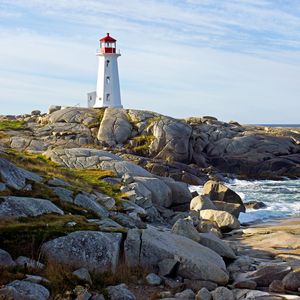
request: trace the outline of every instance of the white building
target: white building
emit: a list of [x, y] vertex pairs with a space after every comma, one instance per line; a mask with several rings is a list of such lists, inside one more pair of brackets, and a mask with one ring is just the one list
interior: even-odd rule
[[121, 101], [119, 80], [117, 59], [122, 54], [116, 53], [116, 40], [111, 37], [107, 32], [107, 36], [101, 39], [100, 40], [100, 49], [98, 49], [96, 54], [99, 60], [98, 70], [97, 85], [97, 89], [95, 92], [91, 92], [87, 94], [88, 98], [88, 107], [98, 108], [105, 107], [122, 107]]

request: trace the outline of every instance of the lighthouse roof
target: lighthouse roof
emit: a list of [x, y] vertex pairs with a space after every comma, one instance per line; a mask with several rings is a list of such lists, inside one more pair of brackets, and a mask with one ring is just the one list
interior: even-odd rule
[[99, 40], [101, 41], [99, 42], [116, 42], [116, 40], [109, 35], [109, 33], [107, 33], [107, 35]]

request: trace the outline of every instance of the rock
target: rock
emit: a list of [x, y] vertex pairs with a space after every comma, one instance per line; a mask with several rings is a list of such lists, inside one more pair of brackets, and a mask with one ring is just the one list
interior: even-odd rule
[[273, 280], [271, 284], [269, 286], [269, 292], [280, 293], [285, 293], [285, 287], [283, 281], [279, 280]]
[[162, 283], [162, 279], [157, 275], [154, 273], [150, 273], [146, 276], [146, 280], [149, 285], [153, 286], [157, 286], [161, 284]]
[[41, 111], [39, 110], [33, 110], [31, 113], [31, 115], [35, 116], [39, 116], [41, 113]]
[[24, 280], [24, 281], [28, 281], [34, 283], [41, 284], [45, 283], [43, 284], [49, 284], [50, 282], [49, 280], [44, 277], [36, 275], [30, 275], [26, 274], [26, 276]]
[[10, 254], [6, 251], [2, 249], [0, 249], [0, 267], [10, 267], [15, 266], [15, 263], [12, 258]]
[[107, 108], [104, 113], [103, 118], [101, 122], [97, 138], [100, 141], [106, 145], [113, 146], [117, 144], [121, 144], [128, 140], [129, 137], [131, 136], [132, 126], [129, 121], [128, 117], [125, 110], [117, 108]]
[[171, 231], [172, 233], [184, 236], [197, 242], [201, 241], [200, 240], [200, 236], [198, 232], [190, 221], [183, 219], [178, 219], [173, 226]]
[[196, 295], [196, 296], [195, 300], [211, 300], [212, 298], [211, 294], [206, 288], [202, 288]]
[[120, 285], [112, 286], [108, 287], [107, 290], [109, 297], [110, 300], [136, 300], [136, 298], [133, 294], [128, 288], [125, 284], [118, 284]]
[[61, 109], [61, 106], [55, 105], [51, 105], [48, 109], [48, 114], [52, 114], [52, 113]]
[[0, 178], [1, 176], [3, 182], [9, 187], [19, 190], [25, 188], [26, 185], [28, 180], [36, 182], [40, 182], [42, 181], [42, 177], [34, 173], [18, 167], [14, 164], [3, 158], [0, 158]]
[[10, 300], [9, 296], [10, 297], [15, 300], [45, 300], [49, 299], [50, 295], [49, 291], [43, 286], [42, 285], [26, 281], [25, 281], [16, 280], [6, 285], [4, 288], [0, 289], [0, 295], [2, 295], [7, 296]]
[[122, 177], [122, 182], [126, 185], [133, 183], [134, 181], [133, 177], [129, 174], [127, 173], [125, 173]]
[[245, 203], [244, 204], [247, 209], [256, 209], [254, 210], [265, 208], [268, 206], [263, 202], [259, 201], [249, 201]]
[[200, 216], [202, 219], [214, 221], [221, 230], [224, 231], [232, 230], [240, 228], [240, 224], [237, 218], [232, 215], [229, 213], [224, 211], [220, 211], [209, 209], [205, 210], [201, 210], [200, 212]]
[[172, 274], [175, 270], [178, 265], [178, 261], [177, 261], [173, 259], [164, 259], [158, 263], [159, 273], [160, 276], [167, 276]]
[[257, 283], [255, 281], [251, 280], [240, 280], [242, 281], [238, 281], [233, 284], [234, 289], [235, 288], [244, 289], [248, 289], [255, 290], [257, 286]]
[[235, 300], [234, 296], [232, 292], [233, 291], [231, 291], [225, 287], [218, 287], [218, 288], [211, 292], [212, 298], [214, 300]]
[[173, 199], [172, 198], [172, 192], [170, 188], [161, 180], [157, 178], [139, 177], [134, 177], [135, 181], [136, 182], [143, 185], [145, 188], [151, 192], [151, 199], [154, 204], [165, 207], [170, 207], [172, 204]]
[[2, 218], [17, 217], [25, 217], [38, 216], [43, 214], [52, 213], [56, 213], [62, 215], [64, 214], [63, 211], [56, 206], [51, 202], [49, 200], [34, 198], [22, 197], [9, 196], [5, 197], [0, 197], [0, 215]]
[[245, 212], [245, 208], [243, 203], [242, 200], [239, 195], [232, 190], [221, 183], [216, 181], [210, 180], [205, 183], [205, 184], [202, 191], [203, 195], [208, 195], [211, 200], [214, 201], [223, 201], [223, 202], [239, 204], [241, 207], [241, 212]]
[[26, 266], [27, 268], [42, 269], [46, 266], [42, 263], [30, 258], [23, 256], [19, 256], [15, 261], [15, 263], [19, 266], [23, 267]]
[[149, 149], [150, 155], [159, 158], [172, 161], [183, 162], [188, 162], [191, 156], [190, 149], [190, 137], [192, 132], [192, 128], [186, 122], [163, 116], [160, 116], [160, 118], [154, 121], [149, 127], [149, 131], [155, 138], [151, 144]]
[[5, 191], [7, 187], [6, 186], [4, 183], [0, 182], [0, 192]]
[[97, 191], [94, 191], [94, 195], [95, 194], [97, 198], [96, 201], [102, 205], [107, 209], [110, 210], [115, 208], [116, 201], [115, 200], [115, 199], [105, 194], [101, 193]]
[[53, 192], [57, 195], [62, 202], [74, 203], [73, 202], [73, 191], [67, 189], [62, 187], [56, 187], [52, 188]]
[[91, 231], [77, 231], [65, 236], [44, 243], [42, 247], [42, 252], [48, 261], [54, 261], [58, 263], [70, 266], [74, 268], [85, 268], [91, 272], [96, 272], [100, 273], [106, 271], [115, 271], [116, 269], [119, 258], [120, 247], [122, 236], [120, 233], [111, 233]]
[[200, 289], [205, 288], [210, 291], [214, 290], [219, 286], [215, 283], [210, 281], [196, 280], [184, 279], [184, 283], [187, 288], [191, 288], [192, 290], [197, 291], [202, 290]]
[[[249, 275], [248, 276], [249, 279], [256, 282], [258, 286], [263, 287], [267, 287], [275, 280], [281, 280], [291, 271], [291, 267], [284, 265], [271, 265], [269, 266], [265, 266], [253, 272]], [[283, 281], [285, 285], [285, 283], [287, 281]]]
[[[167, 232], [161, 231], [151, 227], [148, 228], [142, 231], [140, 238], [135, 230], [135, 236], [133, 239], [129, 229], [128, 235], [131, 238], [125, 242], [125, 257], [135, 257], [136, 261], [139, 265], [146, 267], [148, 266], [154, 267], [158, 265], [158, 263], [165, 259], [174, 259], [179, 261], [178, 275], [187, 278], [192, 279], [209, 280], [221, 284], [225, 284], [228, 280], [228, 276], [224, 262], [220, 256], [211, 250], [185, 237]], [[139, 249], [138, 256], [135, 249]], [[134, 254], [130, 253], [134, 249]]]
[[182, 291], [184, 287], [184, 283], [179, 280], [174, 279], [166, 277], [164, 279], [164, 283], [166, 287], [167, 288], [171, 289], [174, 292], [178, 291]]
[[72, 273], [78, 280], [89, 283], [90, 285], [92, 284], [92, 280], [88, 270], [85, 268], [80, 268], [76, 270]]
[[209, 248], [219, 254], [220, 256], [232, 259], [233, 259], [237, 258], [231, 247], [224, 241], [223, 241], [212, 233], [201, 233], [197, 235], [201, 236], [200, 237], [200, 244], [204, 246]]
[[178, 299], [195, 299], [195, 294], [191, 289], [187, 289], [183, 291], [175, 294], [175, 298]]
[[161, 180], [171, 189], [172, 195], [172, 205], [183, 204], [188, 203], [190, 202], [192, 197], [187, 184], [183, 182], [176, 181], [171, 178], [167, 177], [160, 177]]
[[123, 213], [115, 212], [113, 213], [111, 213], [111, 218], [116, 222], [126, 228], [137, 228], [142, 229], [147, 227], [147, 225], [139, 219]]
[[98, 121], [97, 110], [88, 108], [72, 107], [68, 107], [70, 108], [61, 109], [51, 113], [49, 117], [49, 122], [52, 123], [72, 123], [85, 124], [86, 119], [90, 120], [90, 118], [94, 119], [95, 126], [96, 125], [100, 123]]
[[87, 209], [95, 213], [98, 217], [103, 218], [104, 218], [108, 217], [109, 213], [104, 207], [97, 203], [96, 199], [98, 198], [94, 195], [83, 192], [82, 192], [76, 195], [73, 203], [77, 205]]
[[217, 210], [225, 211], [229, 213], [235, 217], [238, 218], [240, 213], [244, 211], [244, 207], [239, 204], [233, 203], [229, 203], [221, 201], [212, 201], [215, 206]]
[[49, 180], [48, 181], [48, 185], [62, 187], [70, 187], [71, 185], [67, 182], [64, 180], [57, 178], [53, 178]]
[[198, 195], [191, 200], [190, 205], [190, 210], [201, 211], [199, 210], [211, 209], [215, 210], [217, 209], [213, 202], [212, 202], [208, 196], [200, 195]]
[[283, 285], [284, 285], [285, 289], [294, 291], [298, 291], [298, 289], [300, 286], [300, 269], [297, 269], [287, 274], [283, 279], [282, 278], [275, 278], [281, 280], [282, 279], [282, 281]]

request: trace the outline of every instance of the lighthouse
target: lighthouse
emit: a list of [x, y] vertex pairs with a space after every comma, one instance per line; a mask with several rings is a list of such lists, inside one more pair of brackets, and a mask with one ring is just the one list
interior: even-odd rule
[[116, 40], [107, 33], [107, 35], [100, 39], [100, 48], [96, 50], [96, 55], [98, 58], [98, 66], [97, 87], [96, 91], [87, 94], [88, 100], [88, 107], [98, 108], [105, 107], [118, 107], [122, 108], [120, 92], [119, 78], [118, 69], [118, 64], [117, 59], [121, 54], [116, 52]]

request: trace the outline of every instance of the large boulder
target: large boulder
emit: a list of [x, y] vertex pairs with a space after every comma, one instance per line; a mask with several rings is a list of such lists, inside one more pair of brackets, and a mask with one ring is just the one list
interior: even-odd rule
[[237, 218], [225, 211], [221, 211], [209, 209], [205, 209], [207, 210], [201, 210], [200, 213], [200, 217], [203, 219], [212, 221], [216, 223], [219, 228], [223, 231], [233, 230], [236, 229], [240, 228], [240, 224]]
[[289, 273], [284, 277], [282, 281], [285, 289], [294, 291], [298, 291], [298, 290], [300, 286], [300, 270], [299, 268]]
[[125, 257], [126, 263], [130, 266], [156, 267], [162, 261], [166, 259], [174, 259], [179, 262], [178, 275], [190, 279], [195, 279], [212, 281], [221, 284], [226, 284], [228, 281], [228, 276], [225, 264], [222, 258], [216, 253], [208, 248], [203, 246], [192, 240], [183, 236], [164, 231], [160, 231], [152, 227], [148, 227], [147, 229], [141, 231], [133, 230], [129, 230], [127, 238], [125, 242]]
[[10, 267], [15, 266], [15, 263], [12, 258], [10, 254], [6, 251], [2, 249], [0, 249], [0, 268], [5, 267]]
[[191, 200], [192, 196], [187, 184], [183, 182], [176, 181], [169, 177], [160, 177], [161, 180], [171, 189], [172, 195], [172, 205], [182, 204], [189, 203]]
[[199, 210], [210, 209], [217, 209], [213, 202], [212, 202], [208, 196], [200, 195], [198, 195], [191, 200], [190, 205], [190, 210], [201, 211]]
[[77, 231], [65, 236], [44, 243], [42, 247], [42, 252], [48, 261], [53, 261], [57, 263], [66, 265], [77, 269], [84, 267], [88, 269], [91, 272], [101, 273], [107, 271], [115, 271], [119, 260], [120, 247], [122, 236], [120, 233], [109, 233], [93, 231]]
[[199, 242], [204, 246], [209, 248], [217, 253], [221, 256], [224, 257], [231, 259], [235, 259], [237, 257], [236, 256], [231, 247], [224, 241], [219, 238], [214, 234], [210, 233], [200, 233], [199, 236]]
[[183, 219], [178, 219], [173, 226], [171, 232], [175, 234], [181, 235], [191, 239], [197, 242], [201, 241], [200, 240], [200, 236], [198, 232], [194, 226], [191, 221]]
[[[39, 284], [28, 281], [22, 280], [24, 281], [16, 280], [6, 285], [4, 288], [0, 289], [0, 298], [3, 299], [25, 300], [45, 300], [49, 299], [50, 295], [49, 291], [43, 286]], [[3, 296], [4, 298], [1, 297]]]
[[242, 205], [234, 203], [230, 203], [222, 201], [212, 201], [214, 205], [216, 210], [226, 211], [227, 212], [231, 214], [237, 218], [239, 217], [240, 212], [242, 212], [244, 211], [244, 207]]
[[25, 217], [38, 216], [43, 214], [52, 213], [56, 213], [62, 215], [65, 213], [51, 202], [48, 200], [36, 198], [23, 197], [9, 196], [4, 197], [0, 197], [0, 218], [19, 217]]
[[103, 118], [101, 122], [98, 134], [98, 140], [106, 145], [113, 146], [117, 144], [122, 144], [128, 140], [131, 135], [132, 131], [132, 126], [129, 121], [126, 110], [119, 108], [107, 108], [104, 113]]
[[192, 129], [190, 125], [183, 121], [164, 116], [160, 116], [160, 118], [152, 123], [149, 128], [152, 134], [155, 138], [150, 145], [150, 154], [160, 158], [172, 161], [184, 162], [188, 162], [191, 156], [190, 137], [191, 137]]
[[153, 204], [160, 206], [166, 207], [170, 207], [171, 206], [173, 202], [172, 195], [172, 191], [168, 185], [163, 181], [160, 179], [152, 177], [152, 178], [147, 177], [143, 177], [137, 176], [139, 177], [134, 177], [135, 182], [144, 186], [147, 190], [151, 192], [151, 199]]
[[214, 201], [222, 201], [230, 203], [234, 203], [239, 204], [243, 206], [243, 204], [242, 200], [239, 195], [232, 190], [221, 183], [213, 180], [208, 180], [205, 184], [202, 191], [203, 195], [208, 195], [211, 200]]
[[9, 187], [19, 190], [25, 188], [27, 184], [27, 181], [41, 182], [42, 178], [38, 175], [32, 172], [30, 172], [17, 166], [6, 159], [4, 158], [0, 158], [0, 179]]

